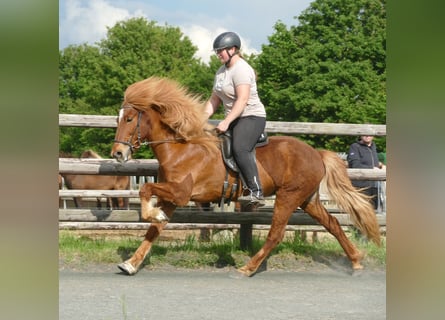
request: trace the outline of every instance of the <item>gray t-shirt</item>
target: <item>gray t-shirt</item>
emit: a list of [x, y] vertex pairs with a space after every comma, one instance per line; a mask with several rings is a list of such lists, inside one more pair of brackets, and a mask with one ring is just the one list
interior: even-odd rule
[[241, 58], [232, 66], [228, 68], [224, 65], [220, 67], [216, 73], [214, 83], [213, 89], [216, 95], [222, 100], [225, 111], [225, 115], [229, 114], [232, 110], [233, 104], [236, 99], [236, 94], [235, 90], [236, 86], [243, 84], [250, 84], [250, 93], [247, 105], [240, 117], [252, 116], [266, 117], [265, 107], [260, 100], [257, 90], [256, 79], [255, 73], [253, 69], [245, 60]]

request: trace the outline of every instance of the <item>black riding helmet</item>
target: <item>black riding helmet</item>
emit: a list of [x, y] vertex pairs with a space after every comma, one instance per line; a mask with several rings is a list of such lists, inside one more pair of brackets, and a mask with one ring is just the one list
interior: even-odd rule
[[236, 47], [238, 51], [234, 53], [236, 54], [238, 52], [241, 47], [241, 42], [239, 37], [236, 33], [232, 32], [225, 32], [221, 34], [214, 40], [213, 46], [215, 53], [219, 50], [226, 50], [228, 55], [229, 55], [229, 60], [224, 64], [228, 67], [229, 66], [233, 56], [228, 51], [229, 48]]
[[213, 48], [215, 51], [220, 49], [224, 49], [228, 48], [235, 47], [239, 50], [241, 47], [241, 41], [239, 37], [236, 33], [232, 32], [225, 32], [216, 37], [216, 38], [213, 43]]

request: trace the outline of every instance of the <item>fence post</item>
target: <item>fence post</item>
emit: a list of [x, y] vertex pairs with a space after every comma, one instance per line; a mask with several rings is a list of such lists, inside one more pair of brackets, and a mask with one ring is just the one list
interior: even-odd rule
[[252, 248], [252, 237], [253, 225], [251, 224], [240, 224], [240, 246], [241, 250], [251, 250]]
[[[241, 223], [240, 226], [240, 246], [241, 250], [251, 250], [252, 248], [252, 240], [253, 224], [251, 223]], [[255, 208], [250, 205], [241, 205], [241, 204], [237, 207], [243, 212], [256, 212], [258, 211], [258, 207]]]

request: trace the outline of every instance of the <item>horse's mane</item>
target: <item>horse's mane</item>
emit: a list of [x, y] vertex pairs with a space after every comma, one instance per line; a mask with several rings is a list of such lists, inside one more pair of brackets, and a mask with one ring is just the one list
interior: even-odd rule
[[146, 110], [151, 108], [157, 111], [161, 117], [161, 121], [175, 132], [177, 136], [187, 141], [203, 144], [207, 147], [213, 148], [218, 145], [219, 140], [213, 132], [214, 127], [207, 122], [207, 118], [204, 109], [204, 104], [197, 95], [193, 95], [177, 82], [167, 78], [151, 77], [135, 83], [129, 86], [125, 92], [123, 105], [129, 105], [138, 110]]
[[91, 158], [102, 159], [102, 157], [98, 154], [92, 150], [87, 150], [85, 151], [81, 154], [80, 158]]

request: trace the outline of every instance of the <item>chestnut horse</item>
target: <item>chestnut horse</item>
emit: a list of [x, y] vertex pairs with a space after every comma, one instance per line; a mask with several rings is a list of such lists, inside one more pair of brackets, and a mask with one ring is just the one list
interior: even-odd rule
[[[112, 176], [100, 175], [62, 174], [65, 184], [68, 189], [102, 190], [126, 190], [130, 188], [130, 180], [129, 176]], [[112, 209], [112, 208], [123, 209], [128, 208], [128, 198], [118, 197], [120, 198], [107, 198], [107, 208]], [[80, 158], [86, 158], [103, 159], [97, 153], [91, 150], [86, 150], [81, 154]], [[74, 197], [74, 203], [77, 208], [81, 208], [81, 199], [78, 197]], [[101, 209], [101, 199], [97, 197], [97, 207]]]
[[[132, 84], [126, 89], [111, 154], [118, 162], [126, 162], [139, 147], [144, 144], [150, 145], [159, 163], [158, 183], [146, 183], [140, 188], [141, 214], [143, 220], [152, 222], [141, 244], [132, 257], [117, 266], [127, 274], [135, 274], [157, 238], [173, 214], [176, 207], [185, 205], [190, 201], [201, 202], [219, 202], [222, 196], [222, 187], [226, 177], [226, 168], [222, 158], [219, 138], [215, 135], [214, 126], [208, 123], [203, 110], [204, 104], [198, 97], [192, 95], [183, 87], [169, 79], [152, 77]], [[246, 265], [237, 270], [250, 277], [255, 273], [263, 261], [283, 238], [288, 220], [294, 211], [300, 207], [336, 237], [352, 264], [352, 269], [362, 269], [361, 261], [364, 256], [347, 237], [336, 218], [328, 213], [319, 199], [319, 189], [323, 178], [331, 196], [342, 210], [350, 214], [351, 219], [358, 229], [371, 240], [380, 245], [379, 225], [369, 199], [352, 186], [345, 165], [335, 152], [323, 150], [317, 151], [307, 144], [293, 137], [283, 136], [272, 136], [267, 145], [256, 149], [256, 157], [260, 178], [265, 196], [276, 195], [271, 226], [264, 245], [250, 260]], [[229, 170], [228, 180], [230, 185], [238, 180], [237, 175]], [[236, 201], [243, 190], [239, 189], [230, 199]], [[150, 201], [152, 196], [157, 196], [156, 207]], [[224, 197], [230, 197], [230, 187]]]

